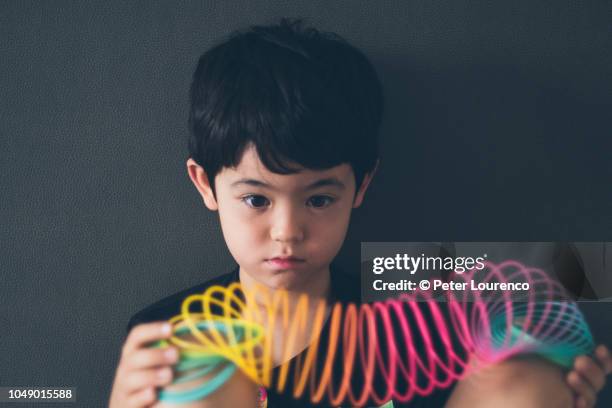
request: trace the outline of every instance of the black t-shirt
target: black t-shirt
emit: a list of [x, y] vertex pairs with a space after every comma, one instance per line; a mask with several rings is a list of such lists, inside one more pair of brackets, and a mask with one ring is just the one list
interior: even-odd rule
[[[209, 287], [215, 285], [226, 286], [239, 281], [239, 270], [236, 266], [233, 271], [169, 296], [158, 301], [138, 312], [130, 318], [127, 329], [128, 333], [136, 325], [149, 322], [167, 320], [180, 313], [181, 304], [186, 297], [192, 294], [202, 293]], [[350, 276], [344, 273], [332, 264], [331, 269], [331, 288], [330, 293], [332, 302], [351, 303], [359, 304], [361, 295], [360, 286], [360, 280], [358, 276]], [[295, 399], [290, 395], [292, 386], [286, 386], [286, 390], [281, 394], [272, 389], [267, 390], [269, 408], [331, 407], [325, 398], [317, 405], [310, 402], [306, 391], [301, 399]], [[426, 397], [417, 396], [407, 403], [401, 404], [394, 400], [394, 407], [433, 408], [443, 407], [453, 389], [452, 385], [450, 388], [439, 390]], [[333, 383], [338, 384], [340, 380], [343, 366], [342, 351], [342, 341], [338, 341], [338, 348], [333, 367]], [[321, 333], [319, 351], [327, 350], [327, 339], [329, 335], [329, 318]], [[305, 350], [291, 360], [286, 384], [293, 384], [293, 364], [307, 352]], [[383, 395], [385, 385], [382, 381], [382, 375], [375, 375], [375, 389], [380, 390], [379, 394]], [[326, 357], [325, 352], [318, 352], [317, 357], [317, 366], [319, 373]], [[353, 387], [356, 394], [360, 393], [361, 389], [358, 383], [358, 375]], [[274, 379], [277, 375], [279, 370], [277, 367], [272, 374]], [[366, 406], [376, 406], [371, 401]]]

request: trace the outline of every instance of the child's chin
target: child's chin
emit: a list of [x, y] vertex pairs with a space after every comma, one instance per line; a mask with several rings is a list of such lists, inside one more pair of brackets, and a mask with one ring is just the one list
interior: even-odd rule
[[293, 271], [290, 270], [286, 271], [280, 271], [274, 274], [265, 284], [272, 289], [277, 290], [281, 289], [284, 290], [294, 291], [299, 290], [302, 284], [299, 274]]

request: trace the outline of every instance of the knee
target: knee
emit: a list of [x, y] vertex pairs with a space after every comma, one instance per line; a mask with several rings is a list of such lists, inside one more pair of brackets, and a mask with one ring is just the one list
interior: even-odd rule
[[517, 357], [473, 373], [458, 384], [446, 407], [465, 407], [539, 407], [570, 408], [574, 405], [572, 393], [565, 381], [563, 370], [558, 366], [536, 357]]

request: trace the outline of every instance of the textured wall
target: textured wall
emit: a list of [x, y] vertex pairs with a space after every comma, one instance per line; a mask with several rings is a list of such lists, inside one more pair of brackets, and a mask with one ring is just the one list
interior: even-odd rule
[[[198, 57], [207, 47], [233, 29], [286, 16], [302, 16], [321, 29], [335, 31], [366, 51], [377, 67], [386, 90], [387, 111], [383, 128], [383, 161], [364, 207], [354, 213], [348, 239], [338, 261], [357, 272], [360, 241], [394, 241], [612, 240], [612, 201], [610, 149], [612, 98], [611, 3], [563, 0], [536, 5], [526, 0], [508, 2], [466, 1], [344, 2], [306, 1], [173, 2], [75, 1], [32, 2], [3, 0], [0, 4], [0, 279], [0, 385], [76, 385], [80, 407], [102, 406], [106, 402], [129, 316], [154, 300], [229, 270], [231, 263], [214, 214], [206, 211], [186, 174], [187, 90]], [[588, 305], [597, 333], [612, 345], [611, 305]]]

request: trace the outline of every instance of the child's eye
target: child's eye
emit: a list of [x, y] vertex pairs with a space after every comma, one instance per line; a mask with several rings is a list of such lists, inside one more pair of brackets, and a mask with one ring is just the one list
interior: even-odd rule
[[322, 195], [316, 195], [318, 196], [314, 196], [309, 199], [309, 205], [315, 208], [323, 208], [329, 205], [335, 201], [333, 197]]
[[249, 207], [257, 209], [262, 208], [263, 208], [269, 204], [269, 200], [263, 196], [259, 195], [247, 195], [249, 196], [242, 197], [242, 201], [246, 203]]

